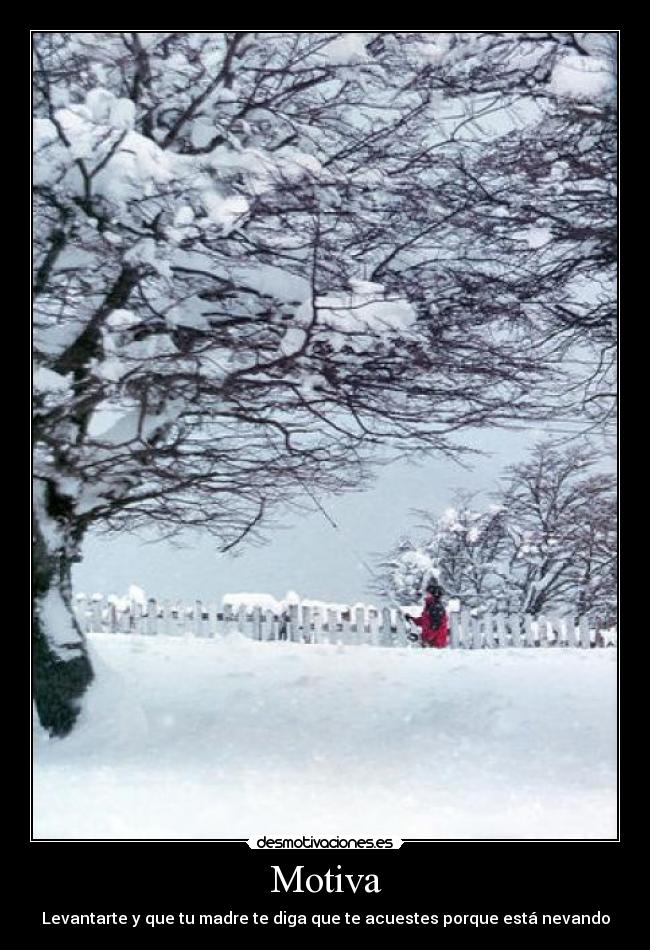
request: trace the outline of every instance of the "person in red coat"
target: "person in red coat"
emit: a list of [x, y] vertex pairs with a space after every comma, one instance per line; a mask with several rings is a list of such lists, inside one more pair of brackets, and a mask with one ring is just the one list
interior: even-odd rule
[[449, 625], [447, 615], [442, 602], [442, 589], [437, 584], [433, 583], [427, 587], [423, 612], [419, 618], [406, 614], [406, 618], [421, 628], [421, 646], [426, 647], [443, 648], [447, 646], [449, 634]]

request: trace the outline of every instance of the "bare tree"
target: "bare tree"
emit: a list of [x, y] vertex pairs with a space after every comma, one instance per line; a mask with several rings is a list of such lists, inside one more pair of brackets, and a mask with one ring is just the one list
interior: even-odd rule
[[560, 451], [548, 442], [536, 445], [529, 461], [506, 468], [504, 489], [496, 496], [507, 512], [507, 543], [504, 547], [503, 579], [508, 592], [515, 595], [520, 610], [535, 615], [552, 607], [574, 608], [577, 617], [595, 612], [610, 623], [616, 609], [616, 537], [614, 475], [592, 471], [599, 454], [581, 446]]
[[561, 450], [547, 442], [536, 445], [529, 460], [508, 467], [502, 477], [503, 487], [492, 495], [495, 503], [483, 509], [477, 507], [473, 495], [459, 491], [452, 505], [439, 515], [424, 511], [414, 512], [419, 520], [411, 537], [403, 538], [394, 550], [380, 560], [372, 589], [402, 603], [412, 603], [422, 597], [428, 577], [434, 572], [450, 596], [456, 597], [473, 610], [496, 610], [506, 602], [512, 610], [535, 615], [552, 608], [573, 611], [576, 617], [589, 616], [603, 626], [615, 623], [617, 600], [617, 559], [616, 506], [613, 475], [592, 470], [599, 457], [594, 450], [574, 446]]

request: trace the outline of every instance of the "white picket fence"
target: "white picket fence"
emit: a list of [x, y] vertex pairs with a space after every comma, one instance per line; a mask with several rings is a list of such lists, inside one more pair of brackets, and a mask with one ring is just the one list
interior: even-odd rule
[[[84, 633], [101, 632], [212, 638], [237, 632], [252, 639], [264, 641], [286, 640], [295, 642], [387, 646], [415, 646], [405, 635], [412, 628], [399, 610], [387, 608], [381, 610], [361, 606], [356, 608], [291, 606], [283, 614], [258, 606], [241, 605], [237, 607], [196, 601], [192, 604], [151, 599], [144, 605], [136, 601], [119, 605], [96, 597], [89, 600], [78, 594], [75, 603], [76, 615]], [[615, 631], [595, 628], [583, 617], [578, 623], [569, 615], [532, 617], [528, 615], [496, 613], [474, 617], [468, 608], [450, 613], [450, 647], [470, 649], [509, 647], [603, 647], [616, 645]]]

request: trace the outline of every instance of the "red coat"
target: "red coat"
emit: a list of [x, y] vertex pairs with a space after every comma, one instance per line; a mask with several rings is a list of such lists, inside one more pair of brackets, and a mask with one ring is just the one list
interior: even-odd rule
[[434, 600], [432, 594], [427, 594], [425, 598], [425, 606], [421, 616], [412, 618], [413, 622], [421, 628], [423, 646], [429, 646], [437, 648], [443, 648], [448, 644], [449, 625], [446, 611], [436, 629], [432, 627], [427, 605]]

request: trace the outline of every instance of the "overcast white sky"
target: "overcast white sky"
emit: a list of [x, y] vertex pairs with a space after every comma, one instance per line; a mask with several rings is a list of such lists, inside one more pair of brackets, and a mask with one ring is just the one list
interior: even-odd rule
[[491, 453], [476, 459], [470, 472], [445, 459], [432, 457], [422, 464], [395, 463], [383, 468], [376, 482], [361, 492], [324, 500], [324, 507], [341, 528], [337, 532], [320, 512], [296, 517], [285, 529], [274, 530], [267, 546], [244, 549], [239, 556], [219, 556], [217, 540], [206, 536], [193, 536], [180, 548], [168, 542], [143, 543], [140, 538], [126, 535], [88, 539], [84, 547], [84, 561], [75, 567], [75, 591], [125, 594], [130, 584], [139, 584], [147, 594], [161, 599], [170, 598], [220, 600], [225, 593], [262, 592], [280, 598], [293, 589], [302, 596], [345, 603], [361, 600], [379, 601], [367, 589], [368, 573], [360, 558], [372, 564], [375, 553], [384, 552], [414, 523], [409, 510], [419, 507], [441, 512], [450, 502], [455, 488], [489, 492], [496, 486], [499, 473], [505, 465], [524, 458], [529, 447], [540, 438], [541, 430], [529, 429], [524, 431], [484, 430], [466, 438], [464, 443]]

